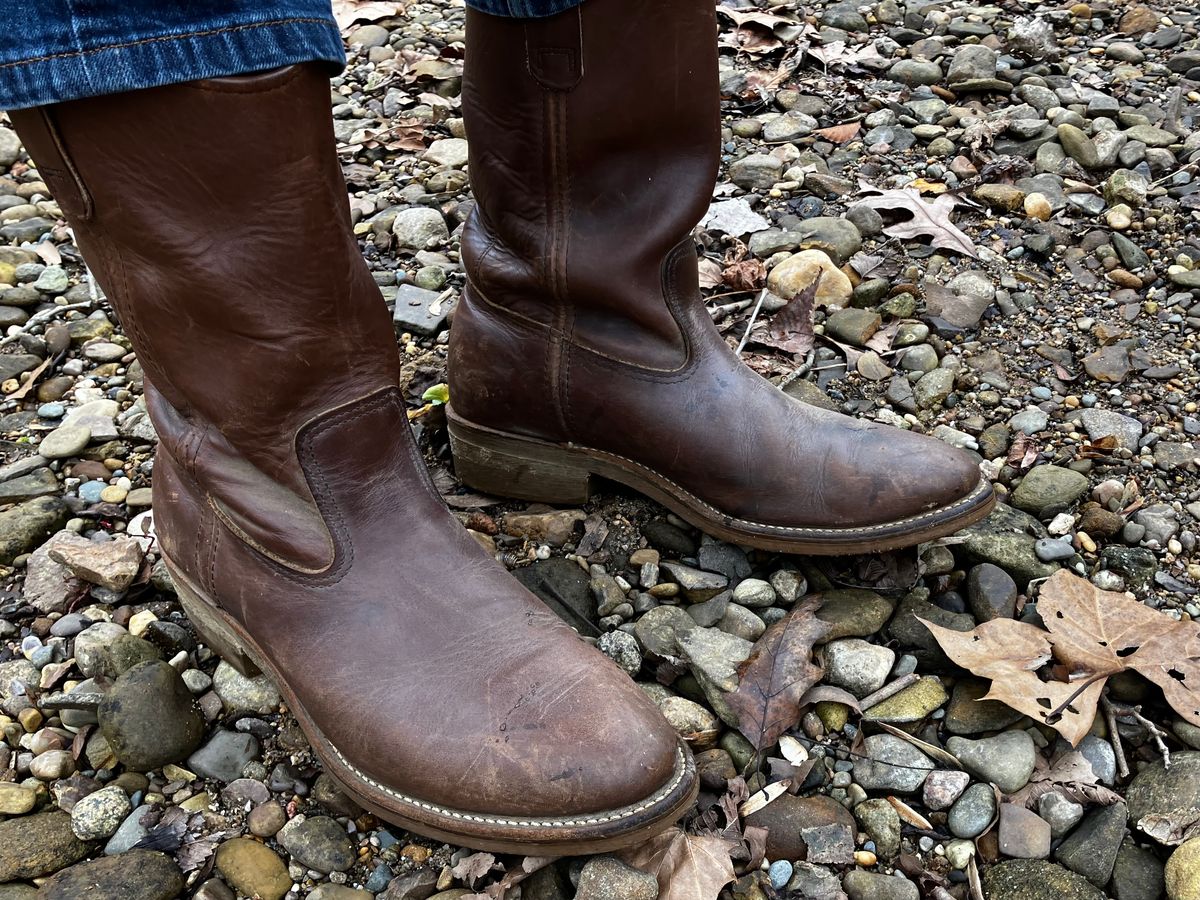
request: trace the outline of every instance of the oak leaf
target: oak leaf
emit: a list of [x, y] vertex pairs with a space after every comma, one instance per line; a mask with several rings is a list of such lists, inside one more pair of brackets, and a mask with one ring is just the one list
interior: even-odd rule
[[755, 340], [759, 343], [804, 357], [814, 348], [815, 342], [813, 319], [813, 308], [824, 272], [818, 270], [816, 278], [793, 296], [791, 300], [773, 316], [765, 333], [757, 334]]
[[885, 226], [884, 233], [901, 239], [928, 238], [934, 247], [958, 252], [973, 258], [978, 255], [972, 239], [954, 225], [949, 216], [959, 201], [954, 195], [944, 194], [931, 201], [924, 200], [917, 189], [910, 187], [882, 191], [866, 182], [860, 182], [860, 189], [873, 195], [858, 199], [856, 203], [878, 210], [901, 211], [909, 213], [911, 218]]
[[1046, 629], [1009, 619], [990, 620], [969, 632], [957, 632], [923, 621], [948, 656], [958, 665], [993, 682], [985, 699], [997, 700], [1057, 730], [1074, 747], [1088, 733], [1107, 677], [1128, 670], [1136, 671], [1160, 687], [1168, 703], [1187, 721], [1200, 727], [1200, 626], [1190, 620], [1178, 622], [1120, 593], [1104, 591], [1063, 569], [1043, 583], [1037, 607]]
[[773, 746], [784, 732], [798, 724], [801, 716], [801, 698], [823, 676], [823, 668], [812, 660], [812, 647], [829, 632], [831, 626], [815, 616], [821, 600], [811, 597], [781, 620], [771, 625], [756, 643], [750, 655], [739, 667], [739, 684], [737, 689], [724, 697], [728, 706], [739, 718], [738, 730], [760, 751]]
[[736, 877], [732, 862], [730, 843], [722, 838], [710, 835], [691, 835], [674, 826], [647, 842], [625, 851], [619, 856], [631, 866], [654, 876], [659, 884], [658, 900], [716, 900], [722, 888]]

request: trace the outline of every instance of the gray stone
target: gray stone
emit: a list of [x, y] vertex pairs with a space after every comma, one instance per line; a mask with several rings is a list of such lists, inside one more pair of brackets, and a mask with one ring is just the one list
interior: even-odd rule
[[990, 79], [996, 77], [998, 53], [982, 44], [970, 44], [959, 48], [955, 53], [946, 76], [952, 89], [958, 85], [978, 79]]
[[936, 369], [923, 375], [913, 388], [915, 402], [920, 409], [935, 409], [941, 407], [954, 388], [954, 371], [947, 369]]
[[72, 829], [77, 837], [86, 841], [106, 839], [112, 836], [132, 810], [129, 797], [123, 789], [116, 785], [110, 785], [81, 798], [71, 810]]
[[1090, 884], [1086, 879], [1055, 864], [1039, 860], [1011, 860], [999, 863], [986, 869], [983, 874], [984, 896], [990, 900], [1105, 900], [1104, 893]]
[[866, 800], [854, 807], [853, 813], [861, 828], [876, 845], [876, 852], [879, 857], [886, 860], [892, 859], [899, 853], [901, 836], [901, 822], [896, 809], [886, 799], [879, 798]]
[[88, 679], [104, 673], [108, 664], [108, 649], [117, 640], [128, 633], [124, 627], [110, 622], [97, 622], [76, 635], [73, 650], [77, 666], [82, 674]]
[[145, 771], [182, 760], [197, 747], [204, 734], [204, 722], [194, 703], [191, 693], [176, 670], [164, 661], [152, 660], [135, 666], [118, 677], [101, 702], [97, 714], [101, 731], [114, 754], [128, 769]]
[[968, 575], [967, 586], [968, 599], [971, 610], [977, 621], [982, 622], [997, 618], [1012, 618], [1015, 613], [1015, 607], [1018, 593], [1017, 585], [1011, 576], [1001, 568], [990, 563], [982, 563], [971, 568]]
[[111, 856], [126, 852], [147, 835], [148, 829], [141, 821], [144, 815], [154, 807], [148, 804], [142, 804], [127, 815], [105, 845], [104, 853]]
[[333, 819], [325, 816], [315, 816], [301, 817], [297, 816], [281, 829], [276, 836], [277, 841], [296, 861], [308, 868], [324, 873], [346, 871], [354, 865], [356, 858], [353, 844], [343, 827]]
[[681, 635], [696, 628], [698, 624], [688, 613], [679, 607], [669, 606], [659, 606], [648, 611], [638, 619], [634, 626], [635, 636], [644, 651], [652, 656], [663, 657], [680, 657], [679, 640]]
[[1112, 436], [1116, 438], [1116, 446], [1123, 449], [1136, 450], [1143, 432], [1143, 426], [1136, 419], [1112, 411], [1099, 409], [1086, 409], [1081, 412], [1079, 417], [1081, 423], [1093, 442]]
[[729, 178], [736, 185], [746, 190], [768, 190], [782, 178], [783, 162], [777, 157], [765, 154], [753, 154], [731, 162], [729, 166]]
[[457, 138], [445, 138], [433, 141], [423, 155], [423, 158], [438, 165], [453, 168], [462, 168], [466, 166], [468, 161], [468, 144], [465, 139]]
[[18, 556], [34, 549], [43, 540], [62, 528], [69, 515], [69, 509], [59, 497], [42, 497], [16, 505], [9, 509], [0, 511], [0, 565], [9, 565]]
[[1037, 755], [1036, 746], [1029, 734], [1023, 731], [1008, 731], [992, 737], [973, 740], [957, 736], [949, 737], [946, 746], [949, 752], [956, 756], [967, 770], [982, 780], [994, 783], [1006, 794], [1015, 793], [1027, 784], [1034, 770]]
[[638, 870], [613, 857], [607, 856], [595, 856], [588, 859], [581, 870], [575, 900], [656, 900], [659, 892], [656, 877]]
[[1171, 753], [1171, 766], [1165, 770], [1161, 760], [1148, 764], [1137, 773], [1127, 789], [1126, 797], [1129, 825], [1136, 832], [1140, 820], [1147, 816], [1166, 816], [1181, 822], [1192, 822], [1200, 820], [1200, 751], [1180, 751]]
[[1066, 509], [1087, 491], [1089, 485], [1087, 477], [1070, 469], [1052, 465], [1041, 465], [1033, 468], [1026, 474], [1012, 494], [1012, 505], [1043, 519], [1049, 518]]
[[1110, 893], [1117, 900], [1160, 900], [1165, 890], [1163, 864], [1152, 852], [1136, 845], [1131, 838], [1127, 838], [1122, 844], [1118, 852], [1113, 871]]
[[139, 849], [130, 851], [120, 856], [107, 856], [78, 863], [60, 872], [46, 882], [39, 891], [39, 900], [142, 900], [171, 900], [179, 895], [184, 887], [184, 877], [173, 859], [164, 853]]
[[854, 869], [844, 876], [842, 886], [850, 900], [919, 900], [920, 892], [917, 886], [899, 874], [888, 875], [871, 872], [861, 869]]
[[450, 298], [444, 298], [440, 292], [427, 290], [405, 282], [397, 288], [393, 316], [393, 323], [402, 330], [425, 336], [436, 334], [445, 324], [452, 302]]
[[847, 638], [827, 643], [823, 651], [826, 670], [824, 680], [829, 683], [843, 688], [860, 698], [878, 690], [885, 682], [895, 662], [895, 652], [889, 648], [856, 638]]
[[1111, 786], [1115, 784], [1117, 773], [1117, 766], [1115, 752], [1109, 740], [1090, 734], [1085, 736], [1076, 748], [1091, 764], [1093, 772], [1102, 784]]
[[9, 819], [0, 823], [0, 883], [49, 875], [83, 858], [89, 851], [92, 845], [78, 839], [72, 831], [70, 816], [65, 812], [53, 811]]
[[1052, 839], [1058, 840], [1068, 833], [1082, 818], [1084, 814], [1084, 808], [1082, 804], [1072, 801], [1062, 794], [1052, 792], [1044, 795], [1039, 799], [1038, 806], [1039, 815], [1050, 824]]
[[673, 561], [661, 561], [660, 570], [679, 586], [685, 597], [691, 602], [701, 602], [709, 599], [727, 588], [729, 580], [726, 576], [700, 570], [682, 563]]
[[264, 674], [249, 678], [244, 676], [222, 659], [214, 673], [213, 684], [214, 690], [221, 699], [227, 713], [233, 714], [237, 713], [265, 715], [276, 711], [281, 701], [279, 693], [270, 678]]
[[449, 230], [442, 214], [436, 209], [418, 206], [402, 210], [397, 213], [392, 225], [392, 232], [395, 236], [399, 247], [403, 249], [418, 251], [440, 246], [449, 240]]
[[948, 815], [947, 824], [951, 832], [957, 837], [964, 839], [973, 839], [983, 833], [991, 823], [996, 814], [996, 801], [994, 792], [990, 785], [982, 784], [974, 784], [967, 788], [951, 808]]
[[75, 457], [85, 449], [91, 440], [91, 430], [85, 426], [62, 425], [44, 437], [38, 447], [39, 454], [48, 459], [54, 460]]
[[866, 738], [864, 758], [855, 758], [853, 766], [854, 780], [866, 790], [890, 790], [907, 793], [919, 790], [929, 772], [935, 768], [934, 763], [912, 744], [889, 734], [878, 734]]
[[203, 777], [210, 778], [223, 782], [231, 782], [241, 777], [246, 765], [258, 756], [259, 748], [255, 737], [249, 734], [218, 729], [206, 743], [188, 757], [187, 764], [188, 768]]
[[1076, 829], [1060, 844], [1055, 853], [1056, 861], [1086, 878], [1097, 887], [1104, 887], [1111, 879], [1117, 855], [1126, 834], [1127, 811], [1124, 803], [1102, 806], [1090, 812]]
[[998, 840], [1000, 852], [1004, 855], [1012, 858], [1043, 859], [1049, 855], [1051, 844], [1051, 826], [1032, 811], [1022, 806], [1010, 803], [1005, 803], [1000, 805], [999, 816]]

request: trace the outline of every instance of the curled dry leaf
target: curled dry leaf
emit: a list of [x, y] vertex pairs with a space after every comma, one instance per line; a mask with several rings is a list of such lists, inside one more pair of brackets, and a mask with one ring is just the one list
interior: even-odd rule
[[934, 247], [957, 252], [973, 258], [978, 255], [972, 239], [951, 222], [950, 215], [959, 202], [957, 198], [949, 194], [942, 195], [929, 202], [925, 201], [918, 190], [911, 187], [882, 191], [866, 182], [860, 182], [860, 190], [873, 195], [861, 198], [856, 203], [880, 210], [908, 212], [911, 218], [885, 226], [884, 232], [890, 236], [906, 239], [927, 238]]
[[732, 862], [730, 843], [722, 838], [709, 835], [691, 835], [674, 826], [648, 842], [620, 853], [620, 857], [631, 866], [656, 877], [660, 890], [658, 900], [716, 900], [722, 888], [736, 877]]
[[373, 2], [373, 0], [332, 0], [332, 9], [339, 28], [344, 34], [355, 22], [374, 22], [387, 17], [397, 15], [400, 11], [403, 4], [395, 2]]
[[851, 140], [858, 135], [861, 129], [861, 122], [855, 121], [825, 128], [817, 129], [813, 132], [833, 143], [844, 143]]
[[1057, 730], [1073, 747], [1087, 734], [1095, 718], [1102, 689], [1109, 676], [1128, 670], [1136, 671], [1160, 687], [1172, 709], [1191, 724], [1200, 726], [1200, 626], [1190, 620], [1176, 621], [1120, 593], [1102, 591], [1084, 579], [1062, 569], [1042, 584], [1038, 607], [1046, 629], [1008, 619], [991, 620], [968, 632], [957, 632], [924, 621], [950, 659], [972, 673], [993, 680], [985, 699], [995, 699]]
[[1120, 801], [1120, 796], [1100, 784], [1090, 762], [1078, 751], [1069, 751], [1058, 758], [1052, 765], [1039, 755], [1035, 758], [1035, 770], [1028, 784], [1009, 798], [1012, 803], [1034, 809], [1043, 795], [1053, 792], [1061, 794], [1068, 799], [1084, 805], [1094, 804], [1109, 805]]
[[749, 657], [739, 667], [740, 679], [738, 689], [726, 696], [726, 702], [739, 718], [738, 730], [760, 751], [773, 746], [784, 732], [798, 724], [801, 713], [800, 698], [823, 676], [823, 669], [812, 660], [812, 646], [829, 632], [830, 626], [816, 616], [821, 600], [812, 597], [796, 608], [785, 618], [771, 625], [756, 643]]
[[756, 335], [755, 340], [768, 346], [801, 356], [808, 354], [814, 347], [815, 338], [813, 322], [813, 308], [823, 273], [818, 271], [817, 276], [812, 282], [796, 293], [788, 303], [774, 315], [765, 333]]

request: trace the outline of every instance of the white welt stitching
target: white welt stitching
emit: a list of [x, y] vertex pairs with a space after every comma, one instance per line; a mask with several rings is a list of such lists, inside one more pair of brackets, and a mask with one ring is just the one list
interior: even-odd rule
[[517, 827], [519, 828], [564, 827], [601, 824], [632, 816], [653, 806], [671, 793], [682, 780], [687, 770], [686, 759], [682, 748], [677, 748], [675, 775], [669, 783], [644, 802], [636, 806], [626, 807], [609, 814], [576, 819], [554, 817], [538, 820], [526, 818], [505, 819], [466, 813], [422, 801], [399, 792], [378, 783], [352, 764], [338, 748], [330, 744], [333, 751], [342, 763], [361, 780], [387, 795], [403, 803], [459, 820], [485, 824]]
[[712, 512], [728, 523], [793, 534], [821, 535], [866, 534], [884, 531], [900, 526], [919, 524], [924, 521], [942, 518], [960, 508], [972, 505], [979, 497], [991, 491], [991, 485], [983, 478], [970, 494], [953, 504], [921, 514], [878, 525], [827, 529], [807, 527], [778, 526], [732, 517], [704, 501], [674, 481], [652, 469], [624, 456], [573, 443], [567, 443], [569, 449], [622, 461], [660, 479], [698, 505]]

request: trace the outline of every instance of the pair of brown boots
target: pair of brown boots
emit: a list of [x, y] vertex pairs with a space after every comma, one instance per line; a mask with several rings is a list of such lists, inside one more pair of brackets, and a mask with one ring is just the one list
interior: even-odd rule
[[[314, 65], [191, 83], [13, 113], [13, 120], [119, 316], [147, 373], [147, 402], [161, 441], [153, 478], [156, 527], [184, 607], [208, 642], [245, 673], [260, 669], [275, 678], [323, 763], [366, 808], [414, 831], [473, 847], [552, 855], [601, 851], [642, 839], [677, 818], [695, 798], [696, 774], [688, 751], [643, 692], [518, 585], [459, 526], [433, 489], [407, 425], [392, 325], [353, 236], [331, 132], [327, 80]], [[464, 99], [476, 209], [461, 238], [468, 282], [451, 329], [449, 424], [459, 475], [478, 489], [528, 499], [581, 503], [597, 475], [630, 485], [723, 540], [784, 552], [859, 552], [912, 544], [954, 531], [987, 512], [993, 497], [970, 458], [934, 440], [838, 416], [794, 401], [744, 367], [716, 332], [700, 299], [691, 230], [707, 208], [718, 163], [720, 122], [713, 5], [695, 0], [596, 0], [545, 21], [502, 20], [469, 11]]]

